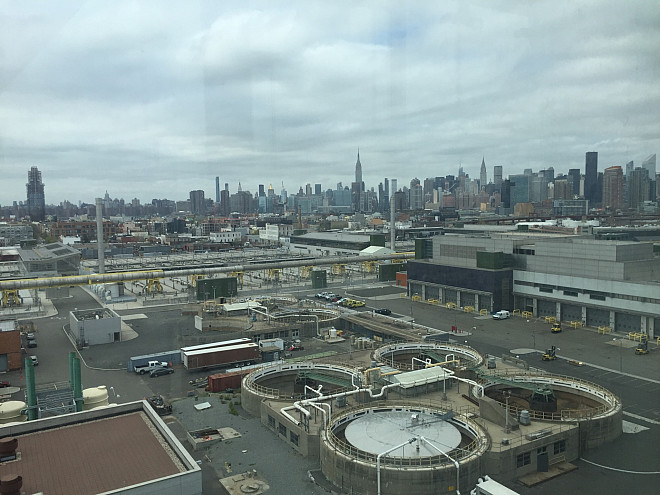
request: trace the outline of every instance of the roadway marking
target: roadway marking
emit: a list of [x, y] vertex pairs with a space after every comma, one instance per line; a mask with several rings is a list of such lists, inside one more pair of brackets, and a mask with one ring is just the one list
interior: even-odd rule
[[121, 316], [121, 319], [125, 321], [127, 320], [142, 319], [148, 318], [148, 316], [144, 314], [131, 314], [127, 315]]
[[660, 425], [660, 421], [655, 420], [639, 415], [625, 411], [623, 411], [623, 415], [624, 415], [643, 421], [656, 425]]
[[628, 434], [635, 434], [645, 430], [648, 430], [649, 428], [630, 422], [623, 420], [622, 423], [622, 432]]
[[650, 472], [642, 471], [638, 471], [626, 470], [612, 467], [603, 465], [590, 461], [586, 459], [582, 458], [581, 460], [595, 466], [605, 469], [619, 472], [623, 473], [641, 475], [655, 475], [660, 474], [660, 471], [648, 471]]
[[[653, 383], [660, 385], [660, 380], [656, 380], [629, 373], [627, 373], [609, 368], [601, 366], [586, 362], [582, 362], [586, 366], [588, 366], [608, 372], [625, 376]], [[558, 356], [556, 357], [566, 360], [572, 360], [574, 359], [564, 356]]]

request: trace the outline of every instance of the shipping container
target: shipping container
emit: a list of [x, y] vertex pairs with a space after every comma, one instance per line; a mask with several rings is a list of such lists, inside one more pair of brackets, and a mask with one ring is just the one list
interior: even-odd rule
[[228, 389], [237, 389], [241, 387], [241, 382], [243, 377], [253, 370], [250, 369], [212, 375], [208, 377], [208, 390], [211, 392], [222, 392]]
[[214, 342], [210, 343], [191, 346], [181, 348], [181, 352], [190, 352], [198, 350], [229, 346], [234, 345], [252, 342], [252, 340], [248, 338], [240, 338], [236, 339]]
[[193, 370], [217, 367], [239, 363], [253, 363], [258, 361], [260, 357], [257, 343], [249, 343], [195, 350], [187, 352], [182, 351], [182, 359], [184, 366], [189, 370]]

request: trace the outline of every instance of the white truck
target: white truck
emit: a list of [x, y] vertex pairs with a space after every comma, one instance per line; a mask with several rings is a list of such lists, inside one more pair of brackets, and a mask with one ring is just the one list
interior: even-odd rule
[[160, 368], [165, 368], [169, 366], [168, 362], [163, 362], [154, 360], [150, 361], [143, 365], [139, 365], [134, 367], [134, 371], [139, 374], [143, 375], [150, 372], [155, 369]]
[[499, 320], [504, 319], [506, 319], [510, 317], [510, 312], [505, 310], [501, 310], [493, 314], [493, 319]]

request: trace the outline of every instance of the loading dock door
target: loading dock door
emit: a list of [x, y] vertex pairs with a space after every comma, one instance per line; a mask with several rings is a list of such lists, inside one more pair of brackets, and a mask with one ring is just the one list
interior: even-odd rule
[[625, 313], [621, 313], [617, 312], [615, 315], [615, 327], [616, 331], [625, 332], [641, 332], [641, 317], [638, 315], [634, 315]]
[[561, 321], [582, 321], [582, 310], [580, 306], [561, 303]]
[[553, 301], [538, 300], [537, 305], [537, 312], [539, 317], [550, 316], [556, 316], [556, 303]]
[[587, 308], [586, 322], [587, 326], [597, 327], [600, 326], [610, 326], [610, 314], [609, 310], [598, 309], [592, 308]]

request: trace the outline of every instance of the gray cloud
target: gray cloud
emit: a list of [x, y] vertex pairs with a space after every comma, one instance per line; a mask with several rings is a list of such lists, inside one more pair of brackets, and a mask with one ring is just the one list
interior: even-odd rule
[[333, 189], [337, 182], [350, 183], [359, 145], [366, 185], [376, 187], [386, 175], [406, 184], [411, 178], [455, 174], [460, 163], [474, 177], [484, 155], [491, 175], [493, 165], [503, 165], [505, 174], [553, 166], [558, 172], [583, 165], [585, 151], [600, 151], [600, 169], [657, 153], [660, 140], [657, 118], [660, 108], [659, 62], [660, 12], [653, 0], [636, 2], [544, 1], [526, 3], [498, 2], [176, 2], [74, 2], [11, 4], [0, 15], [0, 205], [23, 199], [28, 168], [35, 165], [42, 169], [49, 204], [67, 199], [91, 201], [108, 190], [112, 197], [181, 199], [200, 187], [212, 198], [216, 174], [235, 191], [239, 182], [253, 192], [259, 183], [285, 186], [292, 193], [309, 181]]

